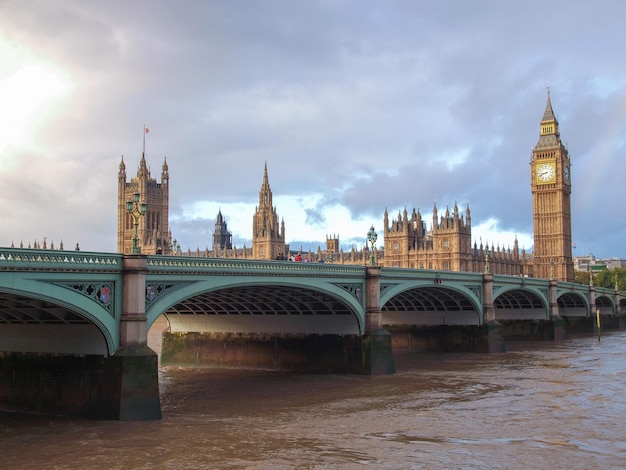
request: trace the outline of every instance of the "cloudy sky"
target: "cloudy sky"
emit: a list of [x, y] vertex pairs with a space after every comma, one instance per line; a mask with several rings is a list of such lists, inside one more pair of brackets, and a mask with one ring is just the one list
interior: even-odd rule
[[626, 61], [624, 56], [626, 1], [416, 1], [325, 0], [321, 1], [170, 1], [0, 0], [0, 246], [44, 240], [92, 251], [116, 251], [117, 172], [122, 154], [130, 177], [135, 175], [141, 154], [144, 122], [150, 131], [146, 138], [146, 158], [156, 178], [166, 155], [170, 173], [171, 230], [184, 249], [209, 246], [217, 211], [222, 210], [237, 246], [251, 246], [252, 221], [266, 161], [278, 216], [285, 220], [287, 243], [323, 245], [327, 234], [338, 234], [343, 248], [362, 247], [371, 224], [382, 234], [384, 209], [394, 216], [405, 207], [419, 209], [428, 221], [435, 201], [439, 209], [471, 206], [473, 239], [511, 247], [516, 235], [522, 247], [532, 249], [532, 207], [529, 163], [550, 85], [553, 107], [572, 160], [574, 254], [626, 258], [626, 158]]

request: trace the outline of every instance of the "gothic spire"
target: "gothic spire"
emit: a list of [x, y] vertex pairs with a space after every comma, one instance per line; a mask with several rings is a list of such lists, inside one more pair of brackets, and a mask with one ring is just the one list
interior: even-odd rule
[[125, 183], [126, 181], [126, 168], [123, 155], [122, 154], [121, 161], [121, 162], [119, 166], [118, 179], [119, 183]]
[[150, 173], [148, 168], [147, 165], [145, 157], [145, 153], [142, 153], [142, 157], [141, 158], [137, 176], [140, 178], [148, 178], [150, 177]]
[[265, 162], [264, 168], [264, 172], [263, 181], [259, 195], [259, 207], [272, 207], [272, 194], [271, 189], [269, 183], [267, 167], [267, 162]]
[[166, 159], [166, 157], [164, 157], [164, 162], [162, 166], [162, 170], [161, 179], [162, 183], [167, 184], [169, 180], [169, 172], [168, 165]]
[[269, 187], [268, 173], [267, 168], [267, 162], [265, 161], [264, 165], [264, 169], [263, 186]]
[[542, 122], [547, 121], [556, 121], [556, 117], [555, 117], [551, 103], [550, 94], [550, 88], [548, 85], [547, 92], [547, 99], [546, 106], [543, 117], [542, 118]]
[[550, 88], [548, 88], [546, 105], [544, 113], [540, 123], [540, 138], [535, 148], [562, 147], [559, 130], [558, 121], [554, 114], [551, 102], [550, 93]]

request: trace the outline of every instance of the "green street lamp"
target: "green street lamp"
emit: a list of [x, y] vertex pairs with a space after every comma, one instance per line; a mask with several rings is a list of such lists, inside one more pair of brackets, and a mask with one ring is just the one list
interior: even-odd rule
[[370, 263], [372, 266], [375, 265], [375, 245], [377, 238], [377, 234], [372, 224], [370, 229], [367, 234], [367, 239], [370, 243], [371, 249]]
[[181, 249], [180, 244], [178, 244], [176, 239], [174, 239], [171, 245], [170, 250], [170, 254], [174, 255], [178, 255]]
[[126, 205], [127, 211], [133, 219], [134, 229], [134, 233], [131, 253], [141, 253], [138, 240], [138, 229], [139, 221], [140, 217], [144, 216], [147, 210], [147, 205], [145, 201], [139, 203], [140, 197], [140, 193], [136, 192], [133, 196], [133, 200], [128, 200]]

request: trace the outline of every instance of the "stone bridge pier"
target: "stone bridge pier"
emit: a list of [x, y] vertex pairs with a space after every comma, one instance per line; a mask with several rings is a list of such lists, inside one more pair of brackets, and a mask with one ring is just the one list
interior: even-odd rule
[[551, 325], [553, 332], [553, 340], [561, 341], [565, 339], [566, 335], [565, 328], [565, 321], [560, 315], [558, 301], [558, 286], [556, 280], [550, 280], [548, 293], [550, 309], [549, 316]]
[[381, 269], [377, 266], [371, 266], [366, 268], [366, 329], [362, 341], [363, 354], [365, 365], [365, 372], [371, 374], [388, 374], [395, 373], [395, 365], [392, 352], [392, 338], [391, 334], [382, 328], [382, 315], [380, 303], [380, 287]]
[[145, 308], [147, 257], [140, 254], [124, 255], [123, 264], [122, 310], [120, 322], [120, 347], [110, 359], [113, 363], [111, 369], [114, 375], [113, 379], [119, 381], [119, 396], [114, 395], [112, 399], [119, 402], [119, 420], [152, 420], [161, 418], [161, 413], [158, 383], [158, 355], [147, 346], [147, 325]]
[[495, 309], [493, 301], [493, 274], [487, 272], [483, 274], [483, 323], [486, 330], [486, 351], [490, 353], [495, 353], [506, 352], [502, 325], [496, 321]]
[[[94, 335], [87, 342], [97, 343], [98, 352], [72, 349], [72, 344], [86, 344], [78, 337], [89, 330], [70, 330], [73, 326], [67, 325], [55, 330], [55, 325], [41, 325], [40, 330], [26, 330], [18, 336], [23, 349], [0, 353], [0, 406], [8, 411], [26, 412], [48, 415], [77, 416], [94, 419], [115, 420], [155, 420], [161, 418], [161, 413], [158, 382], [158, 355], [147, 347], [147, 325], [145, 311], [145, 282], [147, 259], [145, 255], [124, 255], [122, 262], [121, 277], [116, 290], [122, 294], [119, 330], [119, 345], [113, 354], [107, 353], [109, 345], [104, 346], [105, 338]], [[68, 312], [56, 306], [52, 311], [59, 310], [61, 319]], [[50, 338], [48, 343], [38, 350], [37, 340], [43, 343], [46, 338]]]

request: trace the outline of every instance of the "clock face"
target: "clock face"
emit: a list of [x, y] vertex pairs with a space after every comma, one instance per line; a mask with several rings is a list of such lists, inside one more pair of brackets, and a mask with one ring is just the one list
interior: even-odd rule
[[554, 181], [555, 175], [555, 165], [552, 163], [544, 163], [537, 166], [537, 180], [542, 183], [545, 183]]
[[565, 166], [564, 169], [564, 176], [565, 182], [569, 183], [570, 177], [570, 170], [569, 166]]

